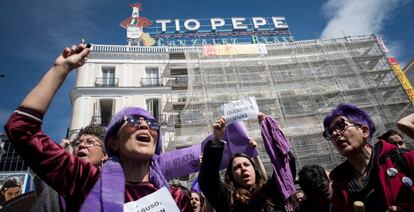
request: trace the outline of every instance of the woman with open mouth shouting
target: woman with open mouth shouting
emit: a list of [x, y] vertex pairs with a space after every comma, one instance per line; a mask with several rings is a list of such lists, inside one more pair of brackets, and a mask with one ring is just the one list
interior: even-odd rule
[[[216, 211], [235, 211], [239, 212], [248, 211], [286, 211], [285, 202], [287, 198], [294, 194], [293, 178], [290, 169], [296, 169], [289, 166], [289, 148], [280, 147], [283, 149], [284, 155], [281, 154], [279, 158], [284, 158], [286, 163], [283, 164], [283, 170], [288, 170], [284, 178], [289, 180], [284, 187], [284, 193], [276, 184], [276, 178], [281, 175], [282, 163], [279, 163], [280, 167], [275, 170], [272, 177], [267, 182], [259, 170], [258, 164], [255, 164], [253, 160], [245, 154], [237, 153], [230, 159], [226, 170], [224, 184], [220, 178], [219, 171], [220, 163], [222, 159], [225, 142], [221, 140], [225, 130], [226, 121], [224, 117], [220, 117], [213, 125], [213, 140], [209, 141], [205, 147], [203, 153], [203, 160], [198, 178], [200, 187], [208, 200]], [[265, 143], [269, 140], [275, 139], [271, 143], [274, 145], [276, 139], [272, 133], [268, 134], [267, 130], [269, 126], [264, 126], [274, 122], [273, 118], [261, 114], [258, 116], [262, 129], [262, 136]], [[270, 153], [269, 157], [275, 159]]]
[[372, 139], [376, 129], [374, 123], [366, 112], [354, 105], [348, 104], [340, 104], [329, 113], [325, 118], [323, 123], [324, 129], [323, 135], [338, 151], [338, 152], [347, 159], [330, 172], [330, 178], [333, 182], [332, 211], [354, 211], [354, 202], [359, 201], [364, 203], [365, 211], [414, 211], [414, 188], [413, 184], [414, 166], [414, 151], [409, 151], [399, 150], [397, 146], [388, 143], [383, 140], [379, 140], [374, 146]]
[[[189, 197], [179, 189], [168, 185], [159, 164], [162, 142], [160, 134], [160, 128], [151, 114], [142, 108], [134, 107], [125, 108], [116, 114], [111, 121], [104, 138], [104, 142], [109, 158], [102, 168], [98, 168], [91, 163], [83, 161], [78, 157], [72, 155], [56, 143], [41, 130], [42, 119], [55, 94], [71, 70], [78, 68], [85, 63], [90, 50], [85, 44], [65, 48], [55, 61], [55, 63], [38, 84], [25, 98], [18, 109], [11, 115], [5, 127], [9, 139], [23, 158], [28, 162], [31, 169], [60, 194], [65, 198], [67, 211], [123, 211], [125, 203], [135, 203], [139, 206], [135, 201], [158, 190], [167, 192], [171, 194], [170, 202], [175, 203], [180, 211], [192, 211]], [[157, 201], [152, 204], [144, 207], [151, 207], [161, 204]], [[80, 154], [81, 158], [88, 155]], [[82, 145], [92, 146], [92, 143]], [[167, 187], [167, 191], [161, 187]]]

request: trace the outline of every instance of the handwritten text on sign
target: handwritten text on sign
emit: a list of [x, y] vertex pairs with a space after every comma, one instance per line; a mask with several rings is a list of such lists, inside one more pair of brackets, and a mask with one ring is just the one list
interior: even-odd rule
[[228, 125], [234, 122], [235, 121], [252, 119], [257, 118], [259, 111], [256, 101], [255, 97], [247, 97], [242, 99], [230, 102], [223, 105], [221, 107], [224, 113], [224, 116], [226, 120], [226, 125]]
[[180, 211], [171, 195], [169, 191], [166, 187], [163, 187], [157, 191], [146, 196], [136, 201], [129, 202], [125, 204], [124, 205], [124, 212], [180, 212]]

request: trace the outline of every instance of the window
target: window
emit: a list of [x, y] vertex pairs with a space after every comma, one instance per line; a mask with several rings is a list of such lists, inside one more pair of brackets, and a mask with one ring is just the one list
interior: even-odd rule
[[158, 67], [147, 67], [145, 70], [145, 76], [146, 77], [142, 78], [142, 86], [160, 86], [159, 73]]
[[101, 120], [100, 124], [102, 125], [100, 126], [108, 126], [111, 120], [112, 119], [114, 102], [113, 99], [101, 99], [99, 102], [99, 108]]
[[147, 107], [147, 111], [154, 115], [155, 119], [159, 122], [161, 122], [160, 118], [159, 109], [159, 100], [156, 98], [150, 98], [152, 99], [147, 99], [146, 101]]
[[102, 67], [101, 77], [96, 79], [95, 86], [100, 87], [113, 87], [117, 86], [118, 83], [116, 78], [115, 77], [115, 67]]
[[103, 68], [102, 71], [103, 84], [109, 86], [114, 86], [115, 82], [115, 68], [113, 67], [106, 67], [108, 68]]

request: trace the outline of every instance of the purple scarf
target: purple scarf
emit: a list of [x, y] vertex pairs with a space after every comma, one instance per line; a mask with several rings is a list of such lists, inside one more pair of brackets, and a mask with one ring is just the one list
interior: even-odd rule
[[84, 212], [95, 211], [123, 211], [125, 187], [125, 182], [124, 173], [122, 168], [117, 157], [113, 155], [102, 167], [101, 176], [95, 184], [93, 188], [88, 195], [85, 200], [81, 207], [80, 211]]
[[265, 147], [267, 153], [271, 161], [273, 170], [275, 175], [276, 184], [284, 200], [288, 199], [292, 195], [294, 194], [296, 190], [294, 184], [294, 182], [290, 168], [289, 163], [290, 158], [288, 153], [289, 153], [291, 148], [289, 143], [285, 135], [284, 135], [275, 119], [268, 115], [261, 124], [261, 132]]
[[[80, 211], [84, 212], [95, 211], [123, 211], [123, 206], [125, 202], [124, 196], [125, 194], [125, 179], [123, 170], [117, 156], [112, 156], [102, 167], [101, 176], [95, 184], [82, 205]], [[160, 178], [156, 176], [151, 176], [152, 174], [157, 175], [162, 175], [161, 171], [162, 169], [158, 161], [159, 157], [158, 155], [154, 155], [151, 161], [150, 172], [150, 182], [160, 188], [161, 187], [156, 185], [163, 185], [163, 181], [157, 182]]]

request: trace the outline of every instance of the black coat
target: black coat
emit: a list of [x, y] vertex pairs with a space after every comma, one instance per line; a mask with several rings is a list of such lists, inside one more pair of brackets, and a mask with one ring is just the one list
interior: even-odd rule
[[276, 185], [273, 177], [266, 182], [263, 186], [255, 191], [251, 199], [247, 204], [236, 200], [231, 204], [231, 195], [230, 191], [223, 183], [219, 174], [220, 164], [223, 156], [224, 144], [218, 145], [212, 145], [210, 140], [205, 147], [203, 153], [203, 160], [199, 174], [198, 179], [201, 190], [209, 202], [217, 212], [224, 212], [235, 211], [239, 212], [262, 211], [285, 211], [284, 205]]

